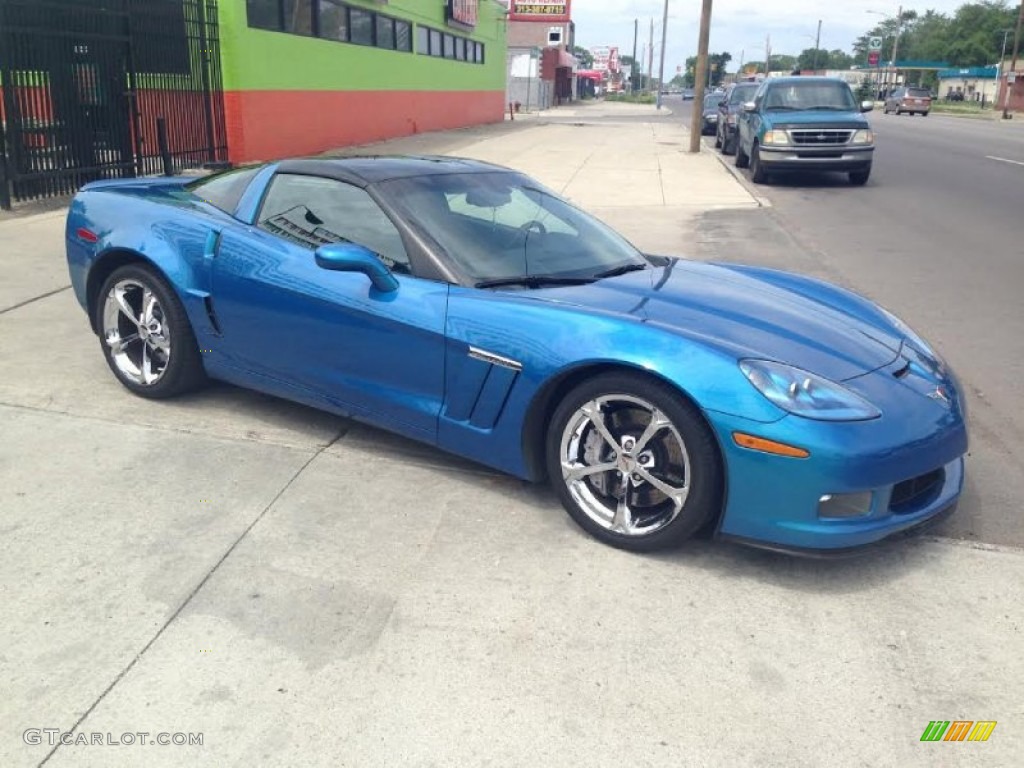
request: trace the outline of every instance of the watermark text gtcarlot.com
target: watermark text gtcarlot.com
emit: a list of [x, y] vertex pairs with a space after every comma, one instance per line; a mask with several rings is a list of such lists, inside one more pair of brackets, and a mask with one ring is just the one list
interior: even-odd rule
[[110, 732], [75, 732], [63, 731], [58, 728], [28, 728], [22, 734], [23, 742], [28, 745], [69, 746], [134, 746], [138, 745], [181, 746], [203, 746], [204, 733], [162, 732], [125, 732], [117, 734]]

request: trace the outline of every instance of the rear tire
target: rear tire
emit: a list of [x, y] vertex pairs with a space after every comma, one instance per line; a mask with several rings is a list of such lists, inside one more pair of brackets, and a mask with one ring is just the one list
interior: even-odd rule
[[692, 536], [721, 511], [724, 475], [714, 435], [697, 408], [670, 386], [635, 372], [615, 372], [593, 377], [568, 394], [553, 413], [547, 437], [546, 455], [549, 478], [563, 506], [578, 525], [596, 538], [612, 546], [640, 553], [675, 546]]
[[152, 399], [162, 399], [176, 396], [197, 388], [207, 380], [196, 340], [187, 315], [175, 291], [156, 269], [147, 265], [134, 263], [116, 269], [102, 285], [95, 305], [95, 323], [104, 357], [115, 376], [127, 389], [140, 396]]

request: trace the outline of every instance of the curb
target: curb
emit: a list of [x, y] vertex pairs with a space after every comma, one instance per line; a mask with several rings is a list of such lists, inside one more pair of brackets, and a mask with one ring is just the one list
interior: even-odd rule
[[771, 201], [767, 198], [759, 194], [756, 187], [748, 180], [741, 170], [735, 167], [732, 163], [728, 162], [727, 156], [723, 155], [719, 152], [711, 145], [705, 143], [705, 137], [701, 141], [702, 150], [707, 151], [743, 186], [744, 190], [752, 197], [759, 207], [765, 208], [769, 208], [773, 207]]

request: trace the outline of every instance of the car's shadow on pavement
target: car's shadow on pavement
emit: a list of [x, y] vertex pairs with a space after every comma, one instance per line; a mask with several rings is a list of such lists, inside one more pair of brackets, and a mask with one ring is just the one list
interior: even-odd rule
[[802, 172], [791, 172], [787, 173], [779, 173], [772, 175], [766, 185], [762, 186], [781, 188], [804, 189], [848, 188], [853, 187], [845, 173], [831, 172], [820, 172], [816, 173]]
[[[230, 410], [230, 420], [251, 424], [253, 429], [243, 431], [246, 439], [261, 439], [259, 424], [273, 424], [272, 433], [279, 431], [295, 440], [298, 434], [309, 432], [309, 444], [320, 444], [325, 455], [343, 463], [407, 465], [444, 476], [444, 482], [465, 488], [467, 496], [483, 501], [483, 507], [498, 507], [511, 501], [531, 523], [515, 534], [524, 536], [515, 548], [543, 547], [547, 552], [563, 550], [567, 557], [579, 551], [606, 548], [573, 523], [547, 482], [533, 483], [499, 472], [481, 463], [460, 457], [382, 429], [287, 401], [214, 381], [206, 389], [173, 400], [173, 410], [180, 415], [189, 412], [219, 421], [211, 412]], [[932, 557], [935, 541], [926, 531], [897, 538], [842, 557], [806, 558], [743, 546], [715, 536], [711, 525], [676, 549], [631, 556], [687, 570], [695, 568], [715, 572], [725, 581], [746, 580], [794, 591], [823, 594], [856, 593], [889, 584], [924, 566]], [[529, 537], [539, 535], [556, 541], [530, 542]], [[329, 425], [334, 437], [327, 435], [323, 427]]]

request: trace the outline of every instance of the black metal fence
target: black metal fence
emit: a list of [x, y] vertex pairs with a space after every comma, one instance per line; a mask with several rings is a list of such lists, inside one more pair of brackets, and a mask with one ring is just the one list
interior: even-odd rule
[[[0, 207], [9, 208], [12, 202], [71, 194], [87, 181], [160, 173], [169, 157], [172, 170], [226, 162], [227, 157], [216, 0], [0, 0]], [[166, 135], [165, 147], [157, 138]]]

